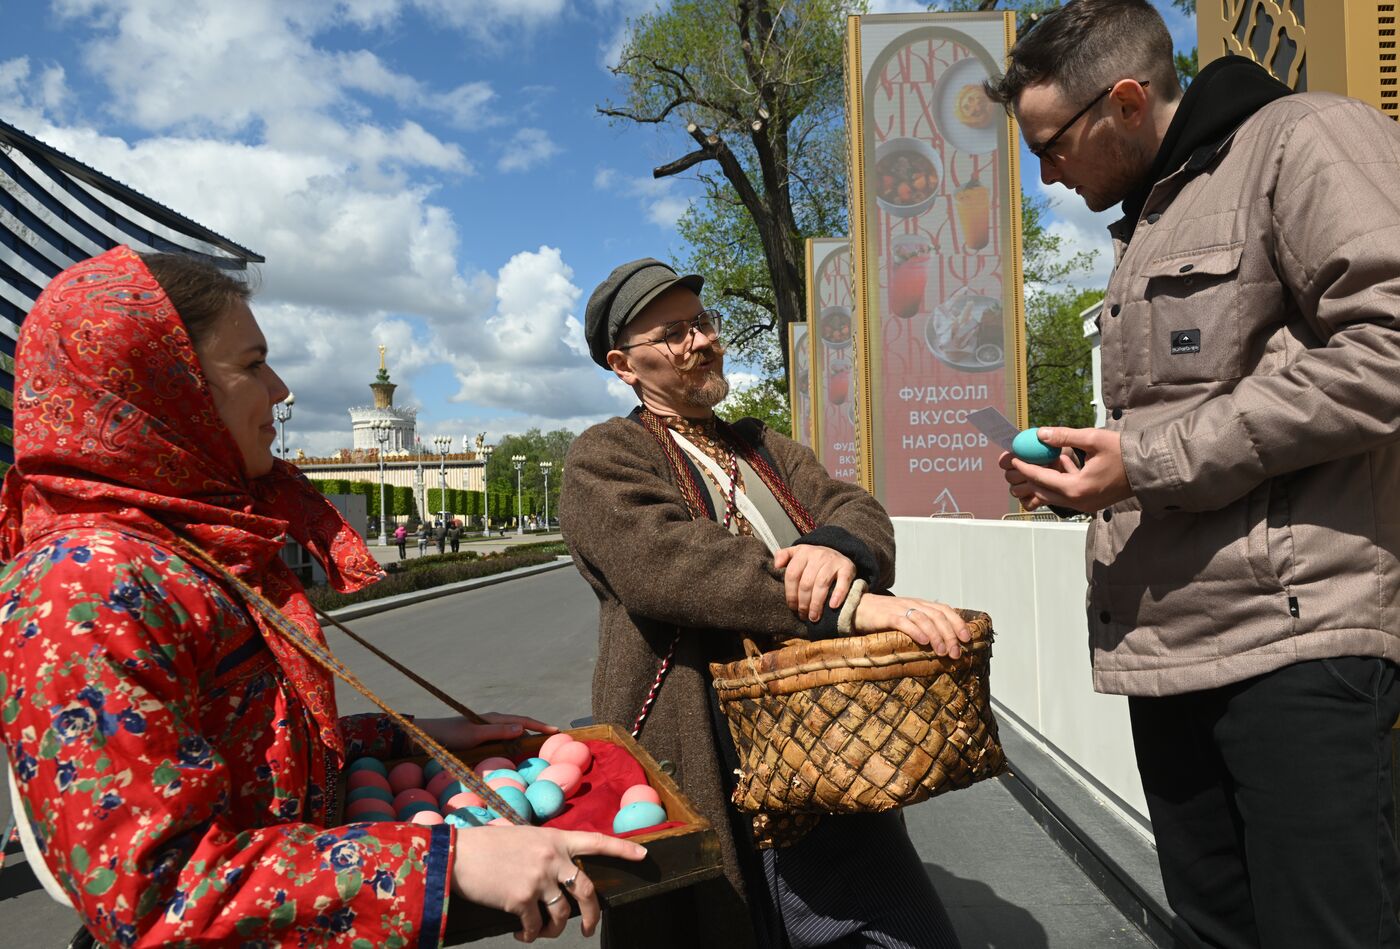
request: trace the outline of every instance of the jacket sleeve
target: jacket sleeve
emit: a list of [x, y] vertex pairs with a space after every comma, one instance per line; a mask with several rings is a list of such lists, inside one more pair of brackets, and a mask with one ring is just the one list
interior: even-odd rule
[[[50, 869], [99, 943], [115, 947], [191, 944], [328, 945], [418, 943], [420, 930], [442, 933], [454, 838], [450, 828], [388, 823], [325, 828], [295, 820], [255, 827], [239, 819], [238, 794], [227, 763], [198, 726], [200, 684], [209, 674], [199, 640], [219, 607], [209, 596], [156, 579], [154, 567], [115, 563], [104, 573], [100, 555], [82, 563], [71, 555], [30, 580], [14, 565], [0, 586], [7, 605], [1, 617], [0, 689], [7, 698], [0, 719], [24, 809]], [[75, 602], [75, 589], [93, 596]]]
[[1393, 184], [1400, 180], [1400, 134], [1391, 120], [1360, 102], [1340, 101], [1304, 115], [1284, 132], [1277, 182], [1269, 190], [1278, 269], [1289, 292], [1325, 346], [1300, 351], [1280, 372], [1245, 377], [1235, 389], [1171, 423], [1122, 434], [1122, 453], [1129, 480], [1144, 510], [1214, 511], [1239, 498], [1270, 477], [1379, 448], [1398, 439], [1400, 411], [1400, 197]]
[[781, 572], [774, 567], [771, 555], [759, 537], [734, 535], [714, 521], [692, 519], [646, 431], [628, 420], [614, 420], [591, 428], [574, 441], [567, 458], [560, 502], [560, 526], [579, 570], [601, 596], [613, 595], [630, 614], [687, 628], [739, 631], [782, 638], [822, 635], [796, 616], [786, 603]]

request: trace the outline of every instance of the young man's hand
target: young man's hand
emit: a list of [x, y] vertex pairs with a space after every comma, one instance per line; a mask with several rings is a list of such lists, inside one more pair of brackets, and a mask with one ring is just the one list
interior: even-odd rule
[[1133, 493], [1122, 460], [1120, 433], [1104, 429], [1076, 429], [1043, 427], [1038, 430], [1038, 437], [1044, 444], [1063, 449], [1081, 449], [1086, 457], [1081, 468], [1072, 451], [1064, 451], [1053, 467], [1043, 467], [1022, 461], [1004, 452], [999, 459], [1011, 494], [1019, 499], [1026, 510], [1033, 511], [1045, 505], [1065, 507], [1085, 513], [1092, 513], [1132, 497]]

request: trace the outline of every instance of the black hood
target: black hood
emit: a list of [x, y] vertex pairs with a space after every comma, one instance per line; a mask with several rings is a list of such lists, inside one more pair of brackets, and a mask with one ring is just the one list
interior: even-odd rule
[[1124, 199], [1122, 209], [1127, 222], [1134, 226], [1152, 189], [1157, 183], [1194, 159], [1202, 168], [1215, 152], [1219, 144], [1262, 107], [1293, 92], [1288, 86], [1274, 78], [1261, 66], [1246, 57], [1229, 55], [1209, 63], [1187, 87], [1144, 183]]

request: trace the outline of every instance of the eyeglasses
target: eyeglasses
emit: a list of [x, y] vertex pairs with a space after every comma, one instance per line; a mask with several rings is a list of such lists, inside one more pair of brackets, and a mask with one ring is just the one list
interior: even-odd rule
[[[1055, 158], [1049, 153], [1051, 149], [1061, 137], [1104, 98], [1111, 93], [1118, 83], [1116, 82], [1101, 92], [1091, 101], [1064, 124], [1046, 141], [1038, 145], [1028, 145], [1028, 150], [1038, 159], [1055, 163]], [[1150, 81], [1139, 81], [1139, 85], [1145, 89], [1150, 85]]]
[[640, 346], [664, 343], [670, 353], [676, 356], [685, 355], [691, 348], [692, 333], [697, 333], [712, 341], [719, 337], [723, 320], [722, 314], [715, 310], [707, 309], [690, 319], [673, 322], [662, 327], [661, 334], [657, 337], [617, 346], [616, 348], [623, 351]]

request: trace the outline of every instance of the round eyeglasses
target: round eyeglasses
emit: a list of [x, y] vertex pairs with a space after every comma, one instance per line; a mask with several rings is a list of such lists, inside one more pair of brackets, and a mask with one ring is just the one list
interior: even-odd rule
[[689, 352], [692, 347], [693, 334], [698, 334], [713, 342], [720, 337], [723, 316], [717, 311], [708, 308], [690, 319], [672, 322], [662, 327], [660, 335], [628, 344], [618, 345], [616, 349], [625, 351], [643, 345], [664, 344], [673, 356], [682, 356]]

